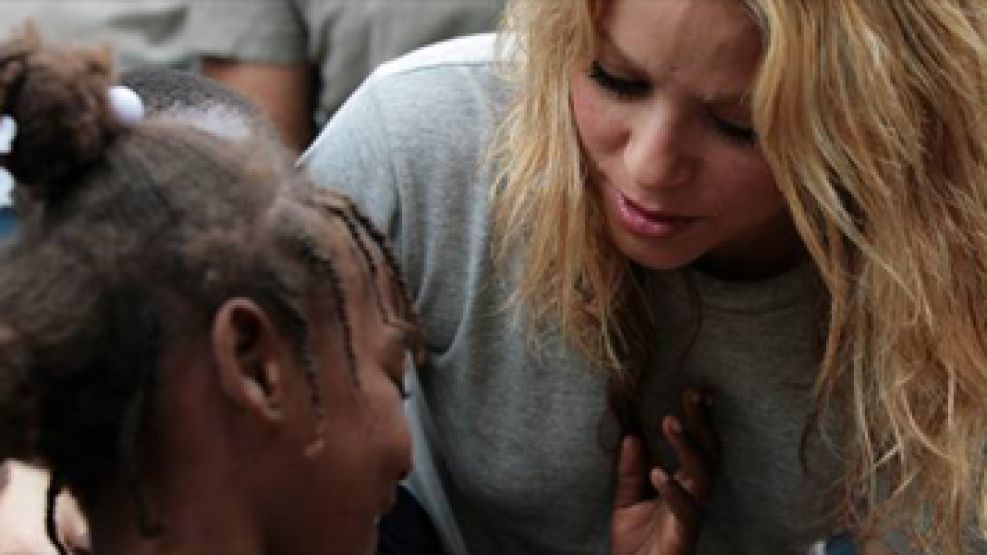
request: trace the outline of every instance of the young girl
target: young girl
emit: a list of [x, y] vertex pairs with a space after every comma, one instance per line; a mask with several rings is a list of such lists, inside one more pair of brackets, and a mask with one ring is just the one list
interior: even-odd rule
[[987, 318], [987, 188], [987, 4], [980, 0], [515, 0], [508, 5], [505, 34], [460, 40], [410, 55], [379, 70], [337, 114], [303, 160], [321, 182], [345, 189], [392, 240], [425, 327], [425, 342], [436, 367], [412, 375], [415, 468], [410, 481], [455, 553], [596, 553], [618, 546], [625, 503], [613, 503], [617, 458], [609, 447], [615, 429], [643, 437], [649, 464], [673, 462], [665, 442], [680, 426], [656, 426], [689, 384], [701, 384], [715, 395], [712, 412], [723, 447], [722, 467], [704, 512], [700, 553], [801, 553], [836, 530], [883, 540], [888, 529], [913, 537], [916, 550], [964, 554], [987, 538]]
[[139, 111], [113, 100], [110, 64], [100, 55], [46, 49], [31, 34], [0, 45], [0, 111], [17, 123], [11, 150], [0, 162], [17, 179], [18, 230], [0, 249], [0, 459], [13, 458], [47, 467], [51, 472], [47, 526], [54, 538], [52, 499], [65, 487], [76, 496], [88, 521], [95, 553], [368, 553], [376, 546], [376, 521], [395, 501], [395, 484], [410, 471], [409, 433], [401, 408], [401, 385], [407, 349], [418, 351], [416, 320], [381, 236], [343, 197], [313, 189], [284, 150], [265, 138], [221, 136], [167, 117], [138, 120]]

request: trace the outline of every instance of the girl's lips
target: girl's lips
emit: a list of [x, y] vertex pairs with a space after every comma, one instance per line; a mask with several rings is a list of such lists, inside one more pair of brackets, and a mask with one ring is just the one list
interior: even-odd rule
[[632, 202], [617, 189], [613, 188], [617, 213], [622, 224], [634, 234], [649, 238], [667, 238], [681, 231], [698, 218], [692, 217], [670, 215], [659, 212], [646, 211]]

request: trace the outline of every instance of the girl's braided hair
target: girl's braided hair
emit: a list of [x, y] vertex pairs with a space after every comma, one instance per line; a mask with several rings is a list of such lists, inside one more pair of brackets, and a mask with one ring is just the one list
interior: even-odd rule
[[19, 219], [16, 235], [0, 247], [0, 459], [15, 458], [45, 465], [52, 470], [55, 488], [63, 483], [83, 498], [111, 476], [127, 476], [138, 500], [145, 532], [154, 533], [137, 488], [137, 458], [143, 413], [163, 353], [173, 340], [205, 334], [218, 307], [230, 297], [248, 297], [264, 308], [295, 343], [312, 391], [313, 408], [320, 416], [319, 374], [309, 350], [308, 321], [301, 297], [313, 292], [325, 297], [345, 339], [347, 363], [356, 372], [345, 298], [336, 267], [343, 261], [324, 239], [328, 229], [355, 245], [374, 282], [377, 305], [390, 324], [418, 328], [395, 263], [381, 236], [346, 198], [312, 186], [295, 168], [290, 154], [264, 135], [239, 139], [218, 136], [162, 114], [125, 127], [108, 108], [107, 92], [114, 79], [108, 53], [60, 50], [46, 47], [31, 30], [0, 44], [0, 114], [12, 116], [19, 128], [9, 155], [0, 155], [0, 164], [14, 176]]

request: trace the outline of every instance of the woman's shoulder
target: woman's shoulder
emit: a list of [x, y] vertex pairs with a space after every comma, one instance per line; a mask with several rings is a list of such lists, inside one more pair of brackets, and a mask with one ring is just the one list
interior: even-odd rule
[[496, 35], [487, 33], [451, 39], [418, 49], [384, 64], [376, 69], [354, 96], [354, 101], [367, 100], [373, 102], [392, 133], [399, 133], [403, 130], [418, 131], [423, 127], [437, 131], [455, 131], [457, 141], [461, 140], [460, 133], [467, 131], [474, 135], [482, 135], [485, 130], [495, 124], [498, 113], [508, 97], [508, 86], [497, 70], [499, 42]]
[[[377, 226], [388, 234], [398, 251], [414, 258], [426, 250], [419, 243], [453, 245], [465, 236], [485, 236], [487, 194], [493, 177], [486, 158], [490, 138], [508, 98], [495, 69], [496, 41], [495, 35], [480, 35], [447, 41], [415, 51], [380, 67], [338, 111], [300, 161], [317, 184], [338, 190], [352, 197]], [[417, 260], [403, 260], [404, 266], [414, 271]]]
[[[419, 49], [379, 67], [333, 117], [302, 159], [304, 163], [318, 178], [346, 177], [357, 165], [375, 173], [385, 167], [396, 173], [392, 178], [412, 182], [423, 180], [436, 171], [460, 168], [473, 174], [508, 99], [507, 88], [494, 67], [497, 41], [495, 35], [487, 34], [453, 39]], [[361, 172], [357, 177], [366, 177], [366, 172]]]
[[388, 78], [393, 76], [460, 67], [486, 68], [497, 58], [498, 36], [494, 33], [483, 33], [449, 39], [419, 48], [388, 62], [381, 64], [371, 75], [369, 81]]

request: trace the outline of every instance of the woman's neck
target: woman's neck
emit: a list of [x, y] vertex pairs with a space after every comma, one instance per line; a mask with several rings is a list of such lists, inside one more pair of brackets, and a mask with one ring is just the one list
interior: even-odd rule
[[782, 215], [775, 221], [768, 225], [756, 242], [749, 242], [742, 247], [733, 249], [727, 248], [717, 255], [706, 255], [692, 264], [693, 268], [714, 278], [725, 281], [747, 282], [763, 280], [782, 274], [794, 268], [806, 259], [808, 253], [794, 226], [786, 215]]

